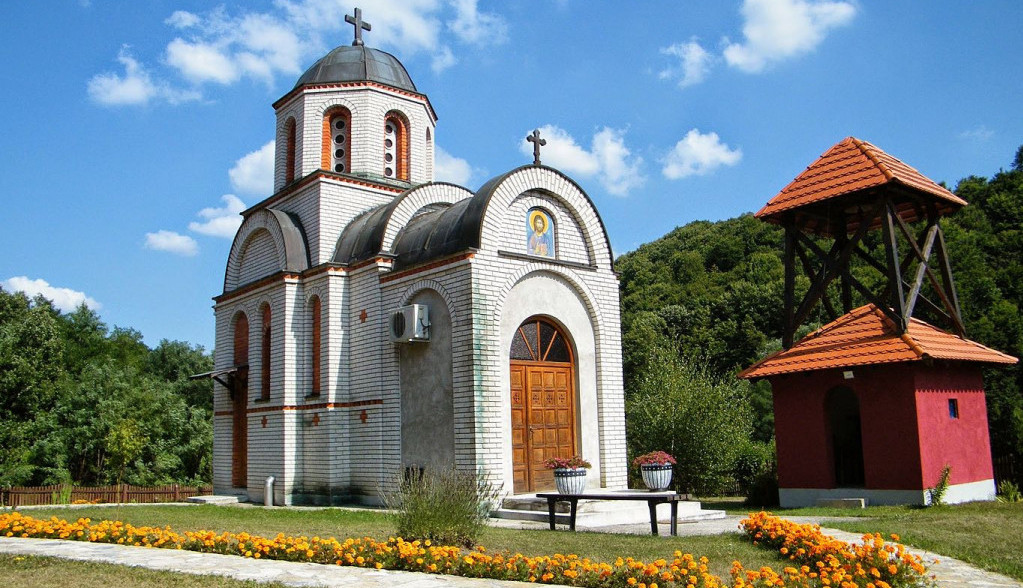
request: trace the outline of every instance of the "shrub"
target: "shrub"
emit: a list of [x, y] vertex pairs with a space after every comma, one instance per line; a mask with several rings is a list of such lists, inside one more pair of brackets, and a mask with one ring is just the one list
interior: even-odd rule
[[395, 511], [397, 534], [406, 539], [429, 540], [436, 543], [469, 547], [475, 545], [486, 524], [492, 505], [498, 500], [498, 492], [484, 475], [462, 471], [452, 468], [439, 470], [410, 468], [402, 475], [395, 475], [392, 489], [384, 489], [382, 493], [387, 506]]
[[928, 490], [929, 502], [929, 506], [942, 506], [945, 504], [944, 499], [946, 493], [949, 485], [949, 481], [951, 466], [946, 464], [943, 468], [936, 486]]
[[681, 358], [674, 350], [655, 348], [648, 359], [646, 366], [635, 383], [635, 388], [626, 402], [627, 436], [633, 456], [657, 449], [667, 451], [678, 460], [674, 468], [676, 490], [708, 496], [722, 490], [731, 479], [733, 463], [744, 440], [752, 435], [752, 415], [748, 399], [749, 384], [732, 376], [722, 377], [711, 374], [703, 364]]
[[997, 487], [997, 499], [1001, 502], [1008, 502], [1013, 503], [1023, 501], [1023, 496], [1016, 484], [1009, 480], [1002, 480]]

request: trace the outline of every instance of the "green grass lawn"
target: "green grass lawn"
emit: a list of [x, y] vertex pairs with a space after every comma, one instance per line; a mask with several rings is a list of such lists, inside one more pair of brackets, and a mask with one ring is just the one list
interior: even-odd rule
[[[307, 510], [248, 508], [208, 506], [131, 506], [75, 509], [55, 508], [25, 510], [24, 514], [39, 518], [57, 517], [71, 520], [86, 517], [94, 521], [118, 519], [139, 526], [169, 526], [177, 531], [207, 529], [217, 531], [244, 532], [271, 537], [277, 534], [346, 538], [368, 536], [381, 541], [394, 533], [394, 527], [387, 515], [378, 511], [337, 509]], [[572, 553], [595, 560], [612, 562], [618, 557], [632, 557], [645, 561], [671, 557], [675, 550], [707, 557], [714, 573], [727, 579], [732, 561], [737, 560], [754, 569], [765, 564], [777, 568], [785, 563], [773, 552], [753, 546], [737, 533], [717, 536], [679, 537], [610, 534], [606, 533], [488, 528], [480, 542], [488, 551], [518, 553], [530, 556], [558, 553]]]
[[284, 584], [234, 580], [218, 576], [201, 576], [189, 574], [157, 571], [105, 563], [86, 562], [47, 557], [0, 554], [0, 584], [6, 588], [36, 588], [40, 586], [74, 586], [78, 588], [148, 588], [152, 587], [197, 588], [284, 588]]

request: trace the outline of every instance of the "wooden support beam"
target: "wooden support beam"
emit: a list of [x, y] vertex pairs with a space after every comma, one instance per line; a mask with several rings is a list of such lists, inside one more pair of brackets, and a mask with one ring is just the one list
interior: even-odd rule
[[937, 238], [937, 252], [938, 262], [946, 289], [945, 294], [950, 303], [946, 308], [950, 313], [954, 328], [961, 337], [965, 337], [965, 328], [963, 322], [957, 294], [954, 283], [950, 264], [946, 248], [943, 232], [938, 225]]
[[899, 334], [904, 333], [907, 325], [904, 302], [905, 301], [900, 270], [901, 266], [895, 232], [895, 220], [897, 216], [894, 206], [889, 198], [885, 198], [883, 202], [882, 221], [882, 237], [885, 249], [886, 275], [891, 293], [888, 306], [892, 309], [897, 316], [896, 325]]
[[[930, 257], [937, 232], [937, 225], [933, 225], [927, 229], [925, 243], [922, 251], [914, 245], [914, 251], [920, 259], [918, 263], [916, 274], [905, 305], [907, 316], [907, 320], [913, 313], [917, 299], [920, 293], [925, 275], [929, 277], [933, 278], [933, 274], [928, 267]], [[932, 280], [932, 283], [937, 280]]]
[[793, 322], [794, 316], [795, 264], [796, 237], [798, 233], [794, 221], [790, 212], [784, 227], [785, 232], [784, 251], [784, 256], [783, 260], [785, 272], [784, 291], [783, 344], [784, 350], [792, 347], [796, 326]]

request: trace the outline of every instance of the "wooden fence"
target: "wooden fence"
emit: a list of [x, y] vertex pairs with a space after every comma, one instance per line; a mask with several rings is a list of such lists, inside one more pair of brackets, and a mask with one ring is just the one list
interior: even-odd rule
[[184, 486], [176, 484], [152, 487], [145, 487], [122, 484], [109, 486], [89, 487], [59, 485], [32, 487], [8, 487], [0, 488], [0, 505], [12, 507], [38, 505], [88, 503], [141, 503], [178, 502], [194, 496], [212, 494], [212, 486]]
[[1017, 465], [1016, 461], [1012, 455], [997, 456], [993, 460], [994, 475], [996, 483], [1004, 481], [1010, 481], [1018, 485], [1023, 485], [1023, 469]]

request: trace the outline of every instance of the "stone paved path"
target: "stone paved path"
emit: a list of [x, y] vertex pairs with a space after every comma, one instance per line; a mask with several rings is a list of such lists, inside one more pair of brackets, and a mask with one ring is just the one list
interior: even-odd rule
[[[151, 569], [198, 574], [224, 575], [243, 580], [274, 581], [297, 587], [317, 586], [330, 587], [355, 586], [370, 588], [398, 587], [403, 588], [512, 588], [532, 585], [521, 582], [501, 581], [395, 571], [384, 571], [254, 559], [230, 556], [161, 549], [150, 549], [115, 545], [41, 539], [0, 538], [0, 553], [49, 556], [143, 567]], [[984, 571], [958, 560], [910, 547], [909, 551], [922, 557], [941, 588], [1023, 588], [1023, 583], [995, 573]], [[737, 531], [740, 516], [730, 516], [722, 519], [679, 525], [679, 534], [684, 536], [728, 533]], [[636, 534], [649, 534], [649, 524], [588, 528], [580, 526], [580, 530]], [[547, 523], [496, 520], [494, 524], [502, 527], [544, 529]], [[822, 527], [823, 532], [845, 541], [858, 541], [860, 537], [854, 533]], [[793, 522], [825, 524], [832, 519], [813, 517], [789, 517]], [[662, 533], [668, 531], [665, 523]]]

